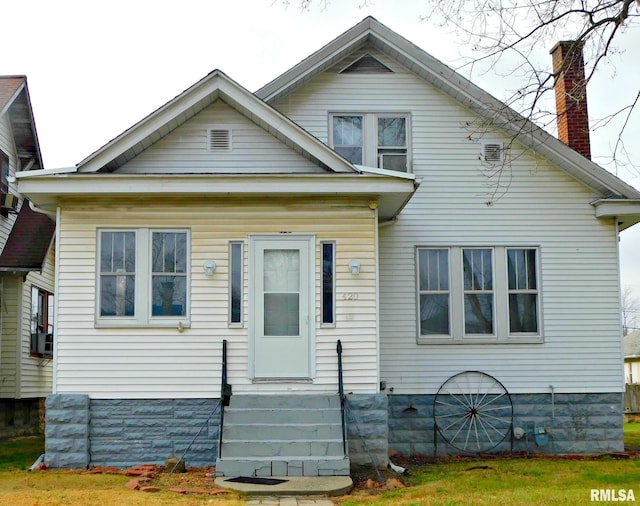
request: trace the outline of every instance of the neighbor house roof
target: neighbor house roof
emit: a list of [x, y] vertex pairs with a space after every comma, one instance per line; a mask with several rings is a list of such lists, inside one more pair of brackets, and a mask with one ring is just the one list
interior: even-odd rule
[[640, 192], [572, 149], [510, 108], [506, 105], [412, 43], [371, 17], [368, 17], [286, 72], [257, 91], [256, 95], [271, 104], [288, 95], [353, 52], [368, 44], [391, 57], [464, 106], [470, 109], [487, 122], [520, 142], [602, 196], [597, 205], [600, 217], [617, 216], [622, 230], [640, 220]]
[[0, 272], [23, 272], [35, 270], [41, 270], [55, 231], [55, 222], [46, 215], [32, 210], [28, 200], [24, 199], [20, 210], [0, 257]]
[[19, 170], [35, 170], [43, 168], [42, 159], [28, 89], [26, 76], [0, 76], [0, 116], [8, 114], [20, 164]]

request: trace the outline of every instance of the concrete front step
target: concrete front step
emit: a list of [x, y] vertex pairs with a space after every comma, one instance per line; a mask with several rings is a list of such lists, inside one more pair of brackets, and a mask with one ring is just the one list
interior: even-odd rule
[[216, 464], [216, 475], [229, 477], [242, 476], [345, 476], [349, 474], [349, 458], [345, 455], [342, 433], [340, 403], [338, 395], [234, 395], [224, 413], [224, 424], [220, 449], [221, 455]]
[[255, 476], [259, 477], [280, 476], [348, 476], [350, 472], [350, 460], [345, 457], [328, 457], [320, 459], [312, 457], [304, 458], [300, 457], [288, 458], [280, 457], [250, 458], [242, 459], [221, 457], [216, 464], [216, 475], [228, 477], [244, 476], [248, 477]]
[[340, 403], [338, 395], [330, 395], [234, 395], [231, 399], [231, 406], [235, 408], [247, 408], [258, 409], [262, 408], [283, 409], [287, 408], [298, 409], [310, 408], [315, 409], [340, 408]]
[[289, 423], [276, 425], [265, 423], [257, 423], [253, 424], [247, 423], [238, 424], [234, 423], [229, 424], [227, 420], [224, 429], [224, 437], [229, 440], [236, 440], [249, 438], [255, 440], [296, 440], [294, 441], [313, 439], [319, 440], [334, 439], [342, 439], [342, 428], [340, 423]]
[[252, 440], [248, 439], [240, 440], [233, 440], [223, 439], [222, 449], [222, 453], [225, 458], [234, 457], [244, 458], [282, 456], [286, 458], [307, 457], [344, 457], [343, 443], [341, 439], [325, 440], [308, 440], [304, 441], [296, 440]]
[[279, 425], [287, 422], [291, 422], [299, 424], [324, 423], [340, 423], [341, 418], [340, 409], [336, 408], [315, 409], [309, 408], [237, 408], [233, 405], [225, 409], [225, 417], [224, 421], [225, 425], [230, 424], [275, 424]]

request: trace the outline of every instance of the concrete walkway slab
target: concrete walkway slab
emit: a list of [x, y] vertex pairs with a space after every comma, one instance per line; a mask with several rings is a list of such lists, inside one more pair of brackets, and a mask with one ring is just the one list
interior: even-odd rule
[[246, 501], [246, 506], [334, 506], [334, 503], [330, 500], [325, 498], [321, 499], [317, 499], [294, 497], [262, 497], [260, 498], [253, 498]]
[[295, 499], [295, 496], [305, 496], [324, 495], [322, 496], [342, 495], [349, 492], [353, 486], [352, 479], [348, 476], [308, 477], [287, 477], [272, 477], [287, 481], [276, 485], [265, 485], [246, 483], [229, 482], [226, 477], [217, 477], [215, 480], [215, 485], [221, 488], [231, 489], [250, 496], [255, 496], [290, 497]]

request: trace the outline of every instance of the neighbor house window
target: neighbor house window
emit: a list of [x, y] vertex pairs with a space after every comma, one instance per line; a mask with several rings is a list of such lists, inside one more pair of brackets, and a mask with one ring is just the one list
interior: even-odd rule
[[10, 168], [10, 163], [8, 155], [2, 151], [0, 151], [0, 193], [4, 194], [6, 195], [9, 191], [8, 180]]
[[509, 300], [509, 328], [511, 333], [538, 333], [538, 293], [537, 284], [536, 249], [507, 249], [508, 282]]
[[31, 320], [30, 331], [31, 335], [30, 346], [30, 355], [36, 357], [49, 358], [53, 357], [54, 312], [54, 296], [47, 291], [32, 285], [31, 294]]
[[463, 249], [462, 256], [463, 261], [464, 307], [465, 334], [493, 334], [493, 311], [494, 305], [492, 249]]
[[229, 308], [229, 324], [242, 324], [243, 277], [243, 242], [230, 242], [229, 294], [230, 303]]
[[450, 292], [449, 263], [449, 249], [425, 249], [418, 249], [419, 314], [420, 335], [448, 335], [450, 331]]
[[460, 343], [505, 342], [538, 343], [543, 341], [540, 301], [541, 291], [539, 278], [540, 252], [537, 247], [510, 247], [506, 246], [478, 247], [416, 247], [418, 343]]
[[334, 150], [354, 164], [376, 167], [403, 172], [407, 172], [409, 164], [409, 132], [408, 128], [409, 118], [408, 114], [386, 114], [368, 113], [364, 114], [332, 114], [330, 143]]
[[335, 242], [321, 242], [322, 256], [322, 297], [321, 301], [322, 309], [322, 324], [329, 325], [335, 324]]
[[188, 314], [189, 260], [189, 233], [184, 230], [154, 230], [143, 228], [132, 230], [101, 230], [98, 235], [99, 267], [98, 292], [98, 324], [131, 324], [135, 325], [183, 323]]

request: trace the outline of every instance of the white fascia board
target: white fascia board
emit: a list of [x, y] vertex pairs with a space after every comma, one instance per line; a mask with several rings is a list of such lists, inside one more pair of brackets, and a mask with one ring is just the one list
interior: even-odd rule
[[194, 195], [216, 194], [235, 195], [259, 194], [334, 195], [356, 195], [360, 194], [379, 195], [402, 192], [414, 193], [414, 181], [410, 179], [392, 178], [374, 175], [350, 174], [252, 175], [186, 175], [118, 174], [75, 174], [71, 176], [61, 174], [22, 179], [18, 181], [18, 190], [38, 204], [38, 196], [55, 197], [101, 195], [151, 195], [155, 194]]
[[69, 167], [46, 169], [35, 170], [29, 171], [19, 171], [15, 173], [15, 179], [25, 179], [34, 177], [38, 177], [52, 175], [62, 174], [77, 173], [77, 167]]
[[416, 180], [415, 174], [411, 173], [401, 172], [385, 169], [360, 165], [355, 165], [353, 166], [361, 172], [366, 174], [379, 175], [404, 179], [412, 180]]
[[592, 203], [595, 209], [595, 216], [598, 218], [615, 218], [619, 225], [621, 231], [640, 222], [640, 199], [601, 199]]

